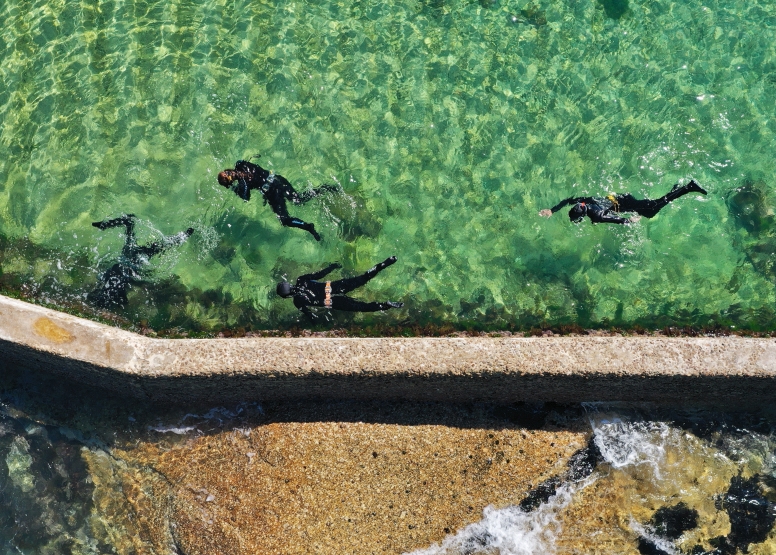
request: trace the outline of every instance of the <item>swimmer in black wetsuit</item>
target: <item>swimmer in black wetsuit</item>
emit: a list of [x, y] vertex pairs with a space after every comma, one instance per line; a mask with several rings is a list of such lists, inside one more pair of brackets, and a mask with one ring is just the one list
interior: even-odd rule
[[321, 241], [321, 236], [317, 233], [312, 223], [307, 223], [297, 218], [290, 216], [286, 207], [286, 201], [290, 200], [296, 205], [301, 205], [324, 192], [334, 192], [338, 188], [329, 184], [301, 193], [296, 192], [290, 182], [282, 176], [271, 172], [247, 161], [241, 160], [235, 164], [234, 170], [228, 169], [218, 173], [218, 182], [225, 187], [230, 187], [235, 183], [234, 192], [245, 201], [250, 200], [250, 190], [260, 190], [266, 205], [268, 202], [283, 226], [301, 228], [312, 234], [317, 241]]
[[284, 298], [293, 297], [294, 305], [308, 316], [315, 317], [308, 308], [312, 306], [348, 311], [372, 312], [402, 307], [404, 303], [391, 301], [385, 302], [366, 302], [353, 299], [343, 295], [365, 284], [383, 270], [396, 262], [396, 256], [391, 256], [361, 275], [355, 277], [326, 282], [317, 281], [325, 276], [335, 269], [342, 268], [340, 264], [334, 263], [316, 273], [300, 276], [293, 287], [289, 282], [281, 282], [277, 284], [277, 294]]
[[127, 293], [131, 285], [142, 282], [143, 267], [149, 263], [150, 258], [171, 247], [179, 246], [191, 236], [194, 230], [190, 228], [183, 232], [143, 246], [137, 245], [134, 233], [135, 215], [129, 214], [114, 219], [92, 223], [93, 226], [103, 230], [110, 228], [125, 226], [126, 236], [119, 261], [106, 271], [100, 275], [98, 287], [87, 295], [87, 300], [93, 304], [102, 308], [122, 307], [128, 303]]
[[[638, 221], [640, 215], [649, 218], [654, 217], [660, 210], [674, 200], [688, 193], [697, 192], [706, 195], [707, 191], [692, 180], [684, 186], [674, 185], [670, 192], [658, 199], [636, 199], [630, 194], [622, 194], [610, 195], [605, 198], [585, 197], [572, 197], [564, 200], [551, 209], [544, 209], [538, 213], [542, 216], [548, 217], [567, 205], [573, 205], [569, 212], [569, 217], [573, 223], [580, 223], [587, 215], [593, 223], [605, 223], [626, 224]], [[622, 212], [636, 212], [639, 216], [624, 218], [618, 215]]]

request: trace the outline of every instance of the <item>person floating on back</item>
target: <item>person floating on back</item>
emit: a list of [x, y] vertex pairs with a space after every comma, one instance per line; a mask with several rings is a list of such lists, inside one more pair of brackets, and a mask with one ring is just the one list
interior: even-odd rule
[[337, 187], [330, 185], [326, 185], [300, 193], [296, 191], [287, 179], [248, 161], [241, 160], [236, 162], [235, 168], [222, 171], [218, 174], [218, 182], [225, 187], [231, 187], [235, 184], [232, 190], [241, 198], [246, 201], [250, 200], [250, 190], [259, 190], [263, 197], [266, 205], [268, 202], [283, 226], [299, 228], [308, 231], [318, 242], [322, 239], [315, 229], [314, 224], [305, 222], [300, 219], [290, 216], [286, 207], [286, 201], [289, 200], [296, 205], [301, 205], [323, 193], [336, 191]]
[[190, 228], [185, 231], [142, 246], [137, 245], [134, 232], [135, 216], [131, 213], [114, 219], [91, 223], [100, 230], [124, 226], [126, 230], [125, 242], [118, 262], [100, 275], [98, 287], [87, 295], [87, 300], [98, 307], [105, 308], [125, 307], [128, 301], [127, 293], [131, 285], [142, 282], [143, 267], [149, 264], [150, 258], [172, 247], [178, 246], [187, 240], [193, 233], [194, 229]]
[[391, 256], [373, 267], [363, 274], [355, 277], [325, 282], [318, 281], [334, 270], [342, 266], [336, 262], [317, 272], [300, 276], [293, 287], [289, 282], [278, 282], [276, 290], [278, 295], [284, 298], [293, 297], [294, 305], [308, 316], [313, 316], [308, 307], [323, 307], [336, 310], [351, 311], [372, 312], [402, 307], [404, 303], [391, 301], [385, 302], [365, 302], [347, 297], [345, 294], [365, 284], [383, 270], [396, 262], [396, 256]]
[[[636, 199], [630, 193], [610, 195], [605, 198], [587, 197], [571, 197], [562, 201], [553, 208], [541, 210], [538, 215], [548, 217], [567, 205], [573, 205], [569, 212], [569, 218], [574, 223], [580, 223], [585, 216], [589, 217], [592, 223], [605, 223], [626, 224], [638, 221], [639, 217], [653, 218], [660, 210], [671, 202], [684, 195], [693, 192], [697, 192], [706, 195], [707, 191], [692, 180], [684, 186], [675, 185], [666, 195], [654, 200], [648, 199]], [[626, 218], [619, 216], [624, 212], [634, 212], [639, 215]]]

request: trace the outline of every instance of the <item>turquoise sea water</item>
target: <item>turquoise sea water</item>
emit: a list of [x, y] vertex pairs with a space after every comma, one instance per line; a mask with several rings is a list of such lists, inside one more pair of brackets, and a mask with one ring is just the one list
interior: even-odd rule
[[[275, 283], [341, 261], [341, 275], [353, 275], [394, 253], [400, 261], [354, 295], [367, 300], [404, 300], [406, 308], [384, 314], [331, 316], [334, 323], [428, 323], [489, 327], [577, 324], [584, 326], [728, 325], [752, 329], [774, 328], [776, 226], [774, 181], [776, 141], [776, 5], [769, 1], [598, 2], [593, 0], [481, 2], [432, 0], [293, 2], [1, 1], [0, 8], [0, 217], [2, 286], [51, 303], [79, 307], [99, 275], [117, 259], [124, 239], [119, 230], [97, 231], [89, 223], [126, 213], [137, 214], [140, 243], [195, 227], [191, 241], [151, 263], [146, 285], [135, 287], [121, 316], [133, 325], [204, 330], [226, 327], [281, 328], [305, 323], [290, 303], [274, 296]], [[257, 195], [247, 204], [215, 182], [217, 172], [257, 153], [259, 163], [287, 177], [299, 190], [325, 183], [340, 184], [343, 192], [290, 209], [291, 214], [315, 223], [325, 239], [318, 244], [304, 231], [282, 227]], [[691, 194], [666, 207], [658, 217], [629, 226], [571, 225], [563, 210], [547, 221], [536, 214], [567, 197], [625, 192], [655, 198], [692, 177], [709, 190], [708, 197]]]

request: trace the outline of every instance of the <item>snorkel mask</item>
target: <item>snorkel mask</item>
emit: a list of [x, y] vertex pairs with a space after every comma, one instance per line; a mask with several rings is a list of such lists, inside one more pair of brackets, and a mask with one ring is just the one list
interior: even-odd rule
[[292, 287], [290, 283], [286, 282], [280, 282], [277, 284], [276, 291], [280, 297], [285, 298], [292, 296]]

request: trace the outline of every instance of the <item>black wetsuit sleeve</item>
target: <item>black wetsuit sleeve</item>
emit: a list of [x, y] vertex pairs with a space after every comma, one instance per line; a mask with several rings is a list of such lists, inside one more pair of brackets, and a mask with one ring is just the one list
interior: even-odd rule
[[302, 307], [298, 309], [307, 317], [311, 319], [311, 320], [315, 320], [316, 319], [316, 315], [306, 306], [302, 306]]
[[580, 202], [586, 201], [586, 198], [582, 197], [571, 197], [562, 201], [552, 208], [550, 209], [553, 214], [558, 211], [564, 207], [568, 205], [576, 204]]
[[318, 272], [313, 273], [300, 276], [297, 280], [297, 284], [306, 281], [318, 280], [324, 277], [337, 268], [342, 267], [337, 263], [333, 263]]
[[251, 196], [250, 191], [250, 187], [246, 180], [242, 178], [238, 180], [238, 185], [235, 191], [238, 196], [245, 201], [249, 201]]
[[235, 170], [242, 172], [249, 172], [251, 173], [255, 171], [256, 165], [244, 160], [238, 160], [235, 164]]
[[308, 316], [312, 314], [311, 313], [306, 302], [305, 301], [304, 297], [300, 296], [294, 296], [293, 301], [296, 308]]
[[615, 216], [610, 213], [606, 212], [598, 213], [592, 212], [588, 212], [588, 216], [589, 216], [592, 223], [604, 223], [625, 224], [630, 223], [630, 219]]

